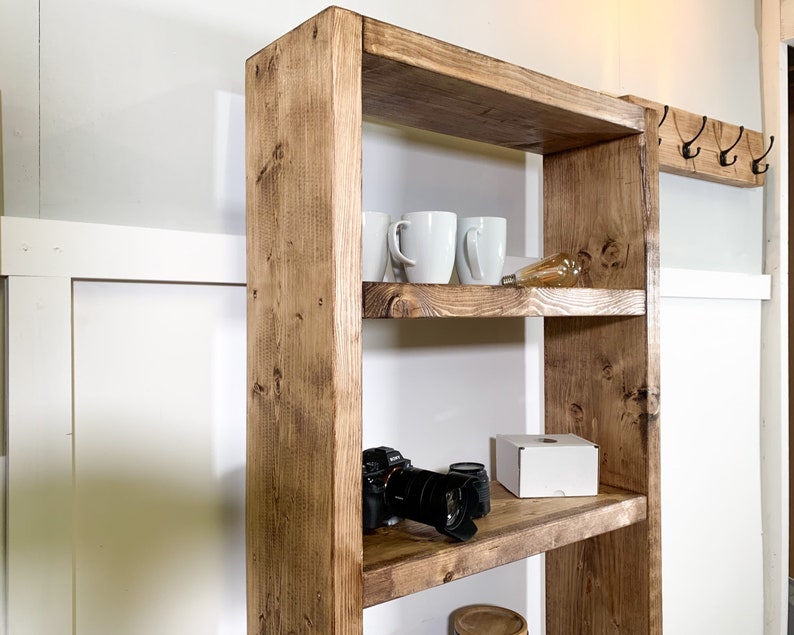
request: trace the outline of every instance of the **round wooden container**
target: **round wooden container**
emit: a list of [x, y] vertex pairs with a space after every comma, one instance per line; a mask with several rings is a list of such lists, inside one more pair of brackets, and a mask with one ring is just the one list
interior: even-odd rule
[[458, 609], [454, 614], [454, 635], [528, 635], [527, 621], [519, 614], [506, 608], [487, 605], [475, 605]]

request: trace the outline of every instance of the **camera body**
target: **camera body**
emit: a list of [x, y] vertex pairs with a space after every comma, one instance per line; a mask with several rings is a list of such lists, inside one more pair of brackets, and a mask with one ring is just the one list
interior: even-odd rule
[[477, 479], [468, 475], [451, 471], [446, 475], [413, 467], [409, 459], [393, 448], [382, 446], [364, 450], [362, 457], [362, 523], [365, 530], [372, 530], [380, 526], [393, 524], [402, 518], [408, 518], [435, 527], [437, 531], [460, 541], [469, 540], [478, 530], [472, 520], [480, 501], [476, 487]]
[[385, 497], [386, 485], [391, 472], [411, 466], [410, 460], [403, 457], [399, 451], [384, 446], [365, 450], [363, 454], [362, 488], [363, 496], [362, 506], [363, 528], [368, 529], [374, 529], [381, 526], [395, 524], [400, 519], [391, 508]]

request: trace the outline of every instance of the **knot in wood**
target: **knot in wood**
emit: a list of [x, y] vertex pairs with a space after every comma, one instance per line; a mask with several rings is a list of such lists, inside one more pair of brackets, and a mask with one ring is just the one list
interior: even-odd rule
[[576, 259], [580, 269], [581, 274], [589, 273], [591, 266], [592, 261], [592, 257], [590, 253], [584, 250], [580, 250], [577, 254]]
[[570, 403], [568, 409], [568, 420], [572, 423], [577, 426], [581, 426], [583, 422], [584, 418], [584, 413], [583, 409], [580, 404], [574, 403]]
[[602, 248], [600, 260], [601, 266], [606, 269], [615, 269], [619, 268], [625, 264], [626, 256], [627, 251], [622, 244], [612, 239], [608, 239], [604, 244]]
[[409, 317], [409, 307], [403, 296], [398, 294], [394, 296], [389, 300], [387, 313], [389, 317], [396, 318]]

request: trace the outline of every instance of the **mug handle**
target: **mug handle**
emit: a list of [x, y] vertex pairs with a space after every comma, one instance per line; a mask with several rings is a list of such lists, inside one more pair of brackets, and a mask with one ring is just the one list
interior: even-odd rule
[[481, 280], [484, 276], [481, 265], [477, 245], [477, 237], [480, 232], [480, 227], [471, 227], [466, 233], [466, 245], [472, 277], [474, 280]]
[[398, 228], [401, 226], [409, 226], [411, 221], [404, 220], [400, 220], [390, 224], [388, 232], [388, 242], [389, 250], [394, 258], [403, 264], [411, 266], [416, 265], [416, 261], [405, 256], [400, 250], [397, 235]]

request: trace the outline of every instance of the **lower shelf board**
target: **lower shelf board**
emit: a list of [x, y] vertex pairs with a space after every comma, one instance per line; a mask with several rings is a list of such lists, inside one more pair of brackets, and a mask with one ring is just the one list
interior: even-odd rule
[[384, 527], [364, 536], [364, 607], [371, 606], [445, 583], [645, 520], [647, 512], [646, 496], [602, 485], [597, 496], [587, 497], [518, 499], [496, 482], [491, 483], [491, 511], [486, 517], [475, 520], [479, 532], [466, 543], [455, 542], [426, 525], [405, 520], [391, 527]]

